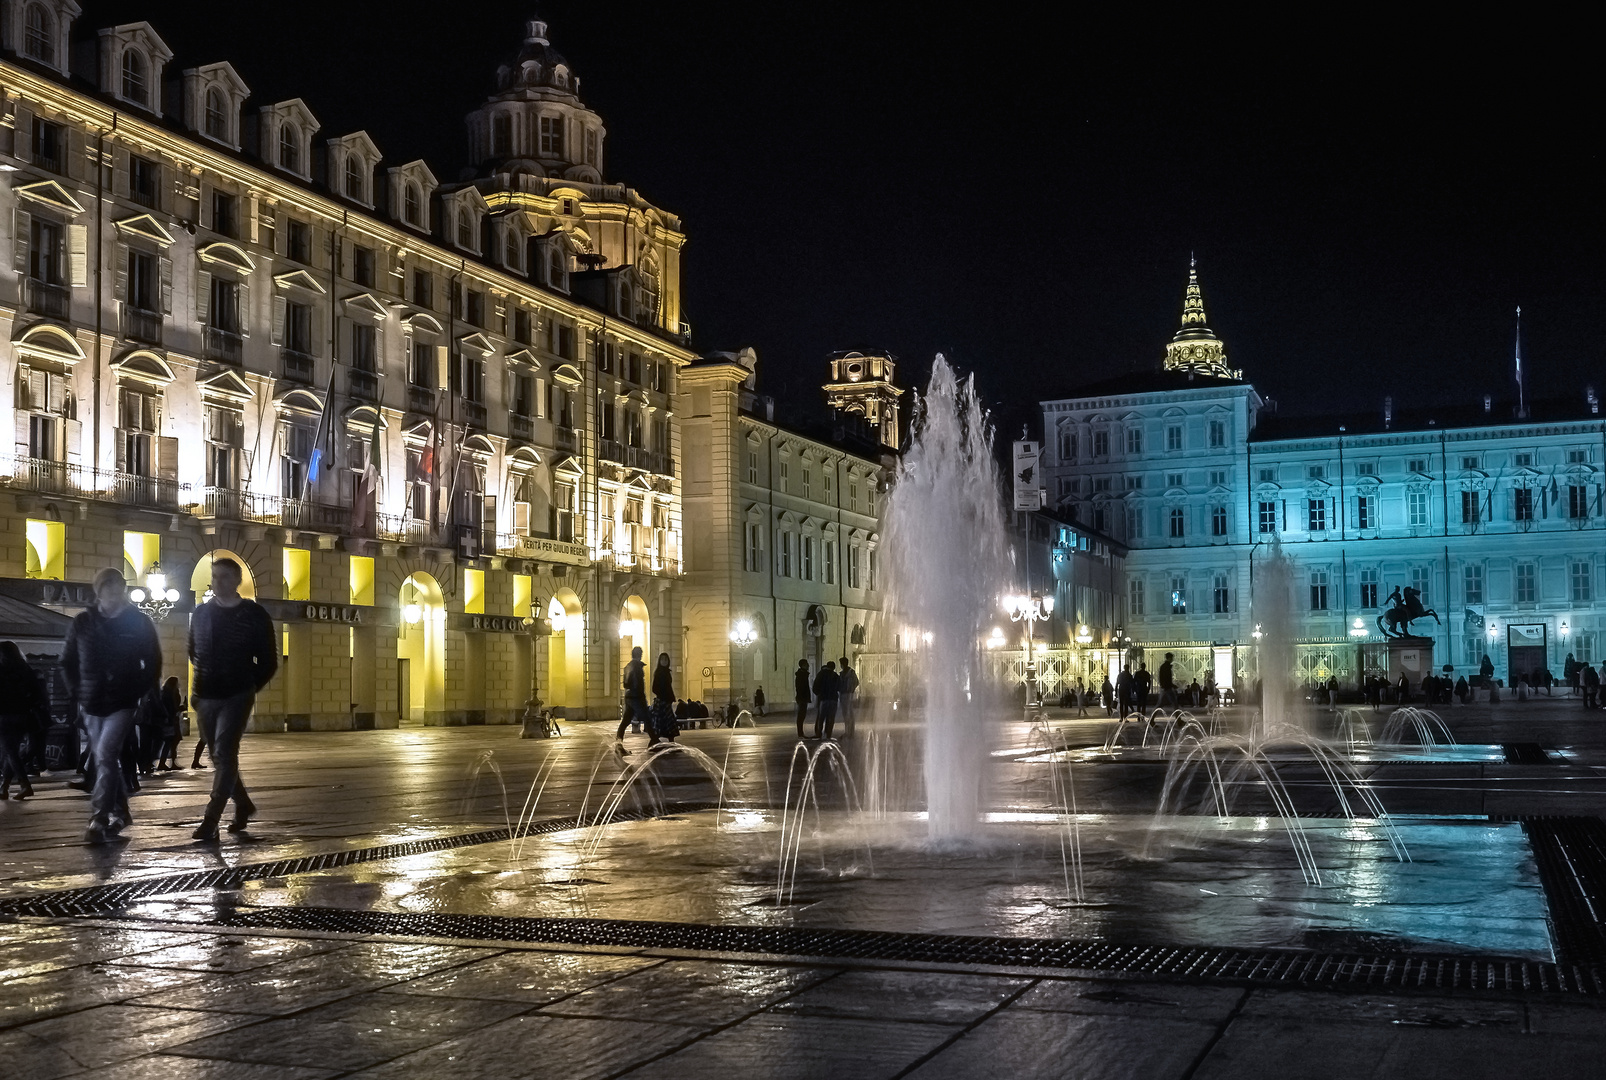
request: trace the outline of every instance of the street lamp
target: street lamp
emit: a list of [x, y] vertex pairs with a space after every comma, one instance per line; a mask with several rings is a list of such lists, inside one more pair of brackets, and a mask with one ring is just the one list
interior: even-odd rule
[[758, 633], [750, 620], [742, 619], [736, 622], [729, 635], [730, 641], [740, 649], [746, 649], [755, 643], [758, 639]]
[[181, 596], [178, 590], [167, 587], [166, 575], [162, 572], [159, 562], [153, 562], [149, 568], [145, 578], [145, 588], [135, 588], [130, 593], [130, 600], [153, 620], [162, 620], [169, 614]]
[[1365, 626], [1362, 618], [1356, 617], [1353, 621], [1352, 625], [1348, 632], [1350, 637], [1357, 638], [1364, 638], [1369, 635], [1369, 631]]
[[1010, 595], [1003, 600], [1012, 621], [1024, 623], [1027, 636], [1027, 653], [1026, 676], [1029, 701], [1041, 706], [1041, 697], [1037, 683], [1033, 648], [1034, 622], [1049, 619], [1055, 602], [1052, 595]]

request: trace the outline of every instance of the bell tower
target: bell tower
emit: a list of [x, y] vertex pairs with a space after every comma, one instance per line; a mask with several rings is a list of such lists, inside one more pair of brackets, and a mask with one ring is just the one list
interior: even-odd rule
[[1242, 371], [1228, 367], [1224, 345], [1207, 325], [1195, 262], [1190, 258], [1190, 271], [1180, 328], [1166, 347], [1164, 369], [1168, 371], [1188, 371], [1196, 374], [1236, 380], [1242, 378]]
[[824, 387], [829, 407], [835, 411], [861, 417], [882, 446], [895, 451], [900, 449], [899, 400], [904, 391], [893, 384], [897, 357], [889, 353], [868, 354], [851, 351], [830, 354], [830, 380]]

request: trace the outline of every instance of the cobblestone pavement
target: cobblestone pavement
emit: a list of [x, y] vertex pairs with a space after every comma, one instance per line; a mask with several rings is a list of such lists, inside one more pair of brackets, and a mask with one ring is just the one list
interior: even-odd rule
[[[941, 1077], [1598, 1076], [1606, 1039], [1606, 996], [1483, 988], [1405, 989], [1338, 983], [1135, 975], [1099, 970], [544, 943], [413, 935], [204, 925], [174, 913], [206, 907], [211, 890], [191, 890], [162, 901], [74, 918], [11, 916], [0, 922], [0, 1077], [547, 1077]], [[243, 771], [263, 814], [247, 834], [210, 849], [190, 842], [210, 772], [155, 776], [133, 802], [136, 820], [124, 845], [83, 847], [85, 796], [47, 777], [34, 800], [0, 804], [0, 900], [494, 829], [516, 817], [539, 769], [551, 767], [538, 816], [573, 816], [619, 769], [602, 726], [575, 725], [555, 742], [520, 741], [510, 729], [484, 728], [247, 737]], [[1373, 777], [1392, 810], [1411, 813], [1600, 815], [1606, 795], [1606, 715], [1545, 702], [1444, 712], [1459, 738], [1502, 746], [1535, 742], [1549, 750], [1546, 763], [1388, 764]], [[783, 776], [792, 741], [783, 719], [754, 732], [696, 731], [682, 737], [742, 774]], [[1138, 764], [1091, 767], [1078, 780], [1085, 810], [1136, 815], [1152, 808], [1153, 780]], [[1102, 741], [1105, 723], [1052, 714], [1074, 744]], [[704, 799], [708, 789], [689, 783], [669, 798]], [[296, 906], [296, 876], [280, 892]]]

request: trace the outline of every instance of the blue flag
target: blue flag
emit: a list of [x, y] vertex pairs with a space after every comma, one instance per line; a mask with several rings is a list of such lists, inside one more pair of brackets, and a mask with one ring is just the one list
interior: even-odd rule
[[309, 463], [308, 480], [309, 485], [317, 482], [320, 464], [323, 451], [321, 447], [313, 450]]

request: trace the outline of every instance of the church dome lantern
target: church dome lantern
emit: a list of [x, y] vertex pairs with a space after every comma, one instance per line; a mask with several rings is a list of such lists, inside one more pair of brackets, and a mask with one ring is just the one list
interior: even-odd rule
[[1233, 380], [1241, 379], [1242, 371], [1228, 367], [1224, 345], [1207, 324], [1195, 262], [1191, 261], [1180, 328], [1166, 347], [1164, 369]]

